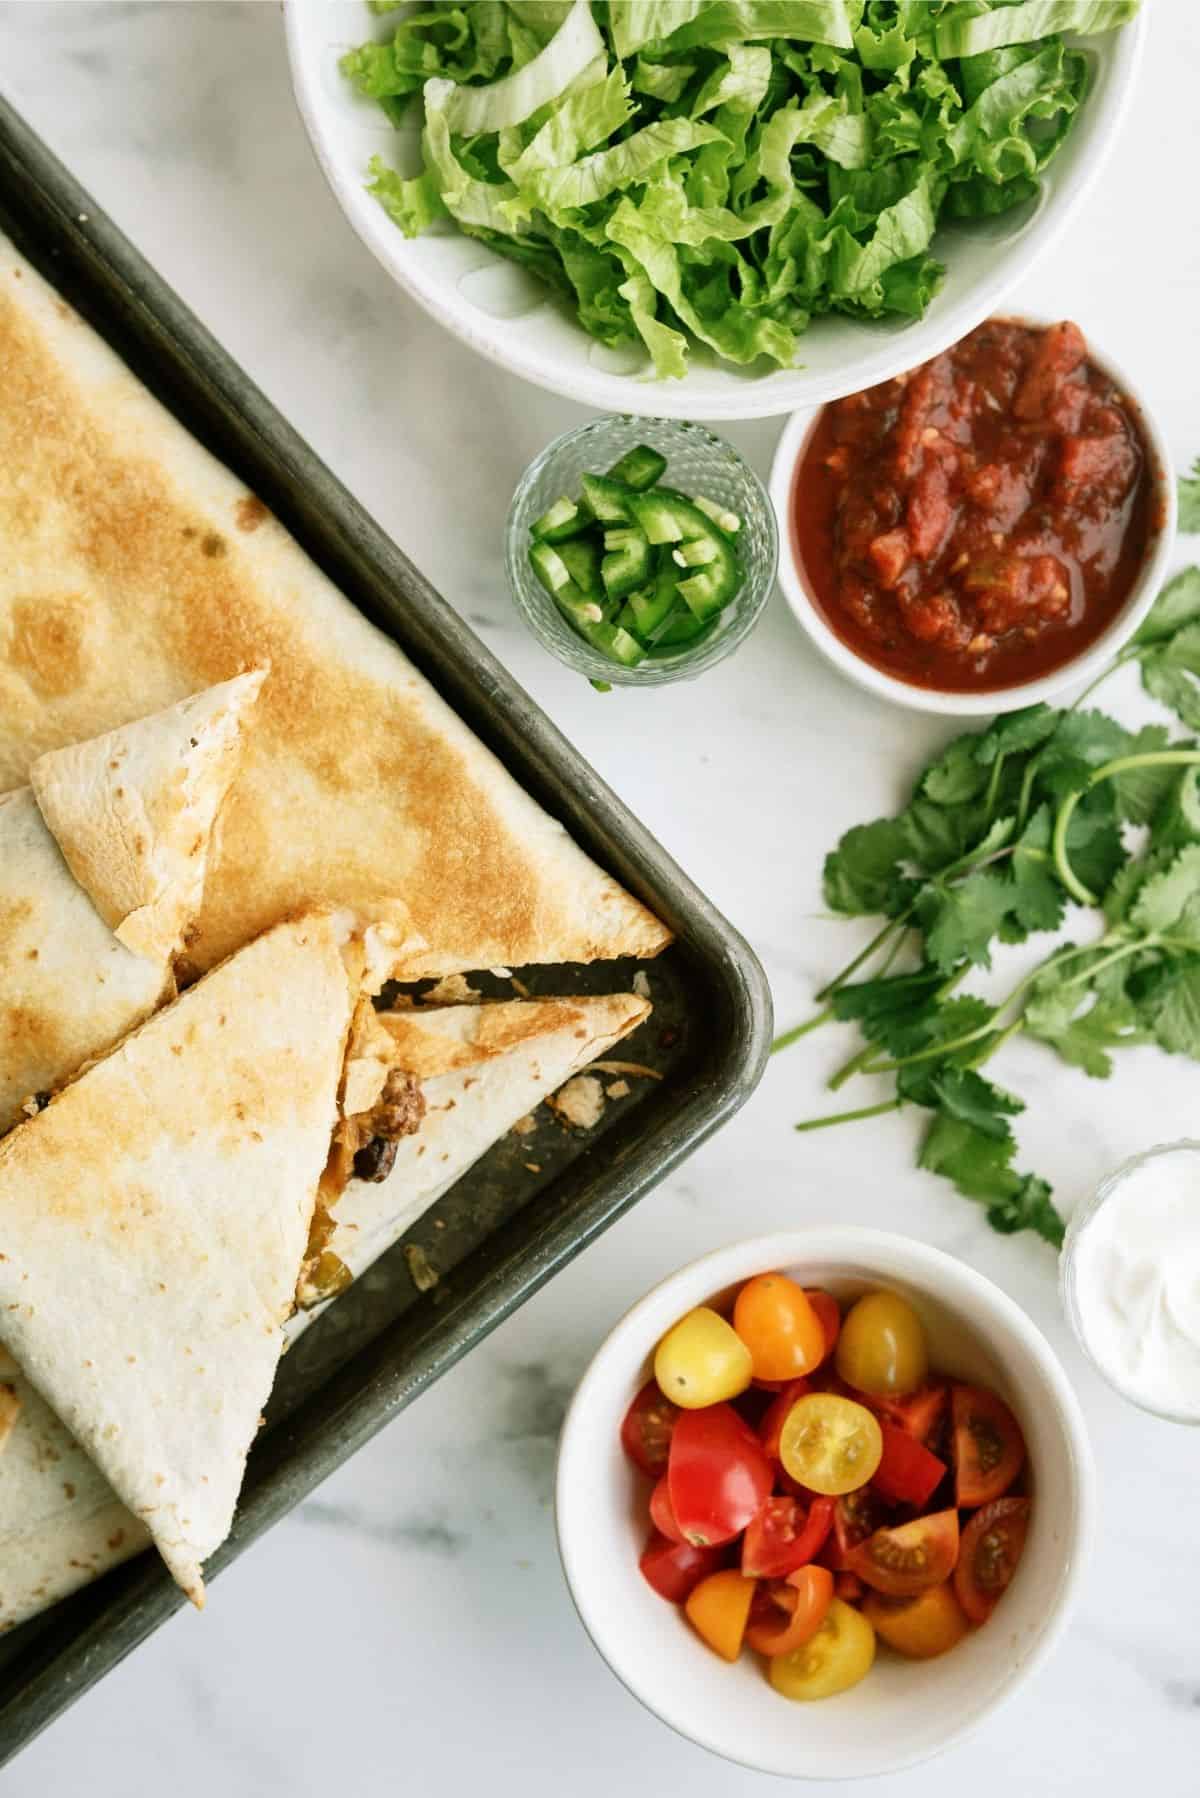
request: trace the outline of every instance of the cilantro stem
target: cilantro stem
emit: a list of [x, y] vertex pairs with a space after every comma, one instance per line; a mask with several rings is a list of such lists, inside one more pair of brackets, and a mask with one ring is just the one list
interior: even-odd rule
[[880, 949], [896, 931], [906, 926], [914, 908], [910, 905], [897, 917], [888, 922], [852, 961], [814, 996], [819, 1003], [833, 996], [868, 959]]
[[1068, 795], [1061, 804], [1056, 817], [1052, 845], [1054, 867], [1059, 879], [1070, 895], [1082, 905], [1096, 907], [1101, 902], [1079, 879], [1071, 866], [1067, 850], [1067, 835], [1071, 819], [1080, 799], [1103, 781], [1134, 769], [1153, 766], [1179, 766], [1200, 765], [1200, 750], [1169, 749], [1119, 757], [1101, 766], [1092, 773], [1085, 787]]
[[837, 1114], [832, 1114], [796, 1124], [794, 1127], [797, 1132], [805, 1132], [877, 1116], [900, 1109], [903, 1102], [899, 1097], [870, 1106]]
[[829, 1090], [837, 1091], [856, 1073], [865, 1069], [876, 1052], [877, 1045], [869, 1041], [865, 1046], [849, 1059], [829, 1078], [827, 1085]]
[[772, 1054], [782, 1050], [831, 1019], [835, 1015], [832, 1006], [828, 1006], [808, 1020], [792, 1028], [775, 1039], [771, 1048]]
[[993, 762], [991, 774], [984, 798], [984, 816], [985, 824], [990, 824], [995, 805], [1005, 759], [1004, 753], [998, 753]]
[[1077, 711], [1108, 678], [1120, 668], [1131, 661], [1140, 659], [1141, 651], [1127, 647], [1088, 684], [1067, 709], [1070, 713]]

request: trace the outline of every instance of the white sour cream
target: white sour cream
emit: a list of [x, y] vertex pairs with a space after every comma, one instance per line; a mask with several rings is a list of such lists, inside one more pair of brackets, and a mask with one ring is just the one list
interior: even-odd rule
[[1129, 1165], [1106, 1186], [1070, 1234], [1065, 1273], [1069, 1307], [1083, 1345], [1116, 1388], [1145, 1408], [1181, 1420], [1200, 1422], [1200, 1145], [1178, 1144], [1154, 1151]]

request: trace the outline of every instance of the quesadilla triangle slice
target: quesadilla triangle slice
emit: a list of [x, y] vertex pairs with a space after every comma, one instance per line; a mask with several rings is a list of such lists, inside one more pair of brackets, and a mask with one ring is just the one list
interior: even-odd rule
[[0, 1144], [0, 1340], [135, 1517], [145, 1523], [176, 1581], [197, 1605], [203, 1598], [202, 1563], [228, 1534], [249, 1448], [272, 1384], [332, 1132], [353, 996], [336, 919], [312, 913], [260, 937], [147, 1022]]
[[[212, 458], [0, 235], [0, 662], [0, 792], [24, 783], [37, 752], [93, 734], [269, 658], [272, 665], [208, 875], [191, 961], [203, 971], [282, 919], [319, 904], [356, 910], [379, 895], [403, 895], [424, 948], [398, 949], [388, 971], [400, 980], [476, 969], [655, 955], [671, 940], [668, 928], [590, 859], [516, 781], [394, 643], [343, 596], [241, 482]], [[409, 608], [422, 606], [419, 578], [407, 570]], [[582, 766], [577, 777], [590, 798], [596, 779]]]
[[261, 667], [216, 684], [160, 712], [95, 738], [43, 754], [30, 770], [30, 783], [40, 811], [74, 876], [118, 940], [135, 953], [160, 962], [177, 952], [200, 907], [216, 817], [236, 773], [242, 752], [242, 722], [257, 699], [267, 671]]
[[[397, 1141], [374, 1136], [370, 1110], [350, 1119], [374, 1179], [352, 1179], [326, 1215], [318, 1212], [297, 1299], [304, 1308], [318, 1305], [364, 1271], [493, 1144], [570, 1078], [634, 1030], [650, 1014], [650, 1003], [632, 993], [564, 999], [524, 1000], [413, 1009], [377, 1014], [391, 1076], [383, 1094], [384, 1111], [401, 1075], [420, 1089], [420, 1113]], [[352, 1075], [367, 1057], [347, 1064], [347, 1111], [351, 1106]], [[289, 1335], [303, 1329], [303, 1312], [289, 1325]]]
[[242, 675], [106, 736], [44, 754], [31, 768], [32, 785], [0, 798], [0, 1134], [19, 1120], [26, 1100], [50, 1093], [174, 994], [172, 959], [182, 947], [198, 910], [214, 827], [237, 767], [243, 727], [265, 675], [260, 671]]

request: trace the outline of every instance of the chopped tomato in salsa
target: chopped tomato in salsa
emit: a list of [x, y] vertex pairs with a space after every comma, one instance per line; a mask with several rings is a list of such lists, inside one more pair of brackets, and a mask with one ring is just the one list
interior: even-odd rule
[[866, 660], [910, 683], [958, 691], [1014, 685], [1059, 667], [1100, 635], [1122, 607], [1143, 561], [1158, 509], [1147, 450], [1134, 407], [1089, 360], [1085, 339], [1072, 322], [1041, 329], [992, 319], [942, 355], [909, 373], [825, 407], [797, 471], [792, 506], [798, 551], [822, 610], [834, 631]]

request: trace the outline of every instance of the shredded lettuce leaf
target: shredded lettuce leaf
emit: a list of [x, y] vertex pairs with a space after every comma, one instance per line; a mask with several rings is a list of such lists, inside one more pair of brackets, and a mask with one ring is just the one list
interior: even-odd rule
[[732, 363], [794, 365], [810, 321], [833, 311], [869, 318], [922, 316], [943, 278], [935, 241], [940, 222], [990, 217], [1031, 201], [1088, 94], [1088, 61], [1062, 37], [1120, 28], [1137, 12], [1139, 0], [456, 0], [427, 0], [341, 59], [345, 76], [398, 124], [412, 107], [422, 111], [423, 172], [407, 180], [376, 155], [367, 172], [369, 189], [408, 236], [444, 218], [536, 274], [572, 308], [583, 329], [605, 345], [644, 344], [660, 377], [682, 377], [697, 344]]

